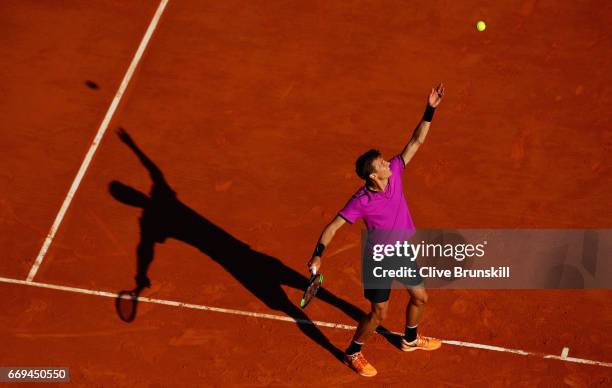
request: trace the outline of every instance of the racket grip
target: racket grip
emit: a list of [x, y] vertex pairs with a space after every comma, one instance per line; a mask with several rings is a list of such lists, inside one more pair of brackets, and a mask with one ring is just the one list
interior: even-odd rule
[[316, 275], [317, 271], [318, 270], [314, 267], [312, 267], [311, 266], [310, 271], [313, 276]]

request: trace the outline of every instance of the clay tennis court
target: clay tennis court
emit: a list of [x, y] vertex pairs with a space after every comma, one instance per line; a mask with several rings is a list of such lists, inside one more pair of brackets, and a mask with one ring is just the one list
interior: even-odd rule
[[[405, 171], [404, 188], [416, 225], [425, 228], [610, 228], [612, 216], [610, 86], [612, 5], [605, 1], [542, 1], [296, 2], [110, 1], [49, 3], [10, 0], [1, 2], [0, 171], [0, 366], [70, 367], [71, 383], [80, 386], [364, 385], [461, 386], [610, 386], [612, 382], [612, 292], [608, 290], [431, 290], [422, 330], [447, 342], [438, 351], [403, 354], [385, 336], [377, 335], [367, 345], [368, 358], [380, 372], [372, 381], [353, 373], [338, 358], [352, 337], [353, 328], [370, 306], [362, 295], [359, 273], [360, 224], [342, 229], [326, 253], [324, 293], [303, 311], [297, 307], [308, 278], [306, 264], [319, 233], [361, 183], [354, 171], [354, 159], [373, 145], [389, 156], [400, 151], [420, 118], [428, 89], [441, 80], [448, 88], [425, 145]], [[153, 184], [150, 172], [116, 133], [122, 127], [165, 179], [188, 218], [173, 220], [192, 231], [188, 241], [170, 238], [157, 244], [148, 274], [153, 285], [142, 293], [135, 320], [128, 324], [117, 317], [114, 298], [119, 291], [134, 287], [142, 210], [111, 193], [113, 181], [147, 196]], [[406, 294], [395, 291], [385, 328], [401, 333]], [[479, 33], [473, 25], [486, 19], [488, 29]]]

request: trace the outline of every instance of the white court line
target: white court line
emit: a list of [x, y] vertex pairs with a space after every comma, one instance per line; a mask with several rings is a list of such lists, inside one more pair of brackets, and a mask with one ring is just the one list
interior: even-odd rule
[[[143, 297], [138, 297], [138, 302], [143, 302], [200, 310], [210, 311], [222, 313], [289, 322], [295, 323], [310, 324], [317, 326], [348, 330], [355, 330], [357, 326], [313, 320], [295, 319], [290, 317], [271, 314], [252, 312], [240, 310], [221, 308], [175, 301]], [[483, 344], [452, 340], [442, 340], [443, 343], [455, 346], [475, 348], [485, 350], [510, 353], [525, 356], [532, 356], [541, 358], [552, 359], [569, 362], [606, 367], [612, 367], [612, 363], [570, 357], [566, 357], [554, 355], [547, 355], [540, 353]], [[115, 298], [119, 296], [117, 293], [84, 289], [58, 285], [0, 277], [0, 282], [44, 288], [84, 294]], [[389, 332], [396, 335], [404, 335], [401, 333]]]
[[89, 165], [108, 126], [116, 110], [138, 64], [164, 10], [169, 0], [161, 0], [161, 1], [131, 62], [104, 118], [92, 143], [85, 157], [57, 215], [32, 267], [31, 268], [27, 277], [27, 281], [32, 281], [36, 274], [42, 262], [44, 257], [50, 246], [57, 231]]

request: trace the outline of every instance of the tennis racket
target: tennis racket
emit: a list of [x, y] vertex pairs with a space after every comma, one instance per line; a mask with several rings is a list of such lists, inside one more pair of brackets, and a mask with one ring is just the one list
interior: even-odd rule
[[312, 268], [311, 271], [311, 275], [308, 286], [305, 291], [301, 300], [300, 304], [301, 308], [305, 308], [309, 303], [315, 296], [321, 285], [323, 281], [323, 274], [316, 274], [316, 269]]

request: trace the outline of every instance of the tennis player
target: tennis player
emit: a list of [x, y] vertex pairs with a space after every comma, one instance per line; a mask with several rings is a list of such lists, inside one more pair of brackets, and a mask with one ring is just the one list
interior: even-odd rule
[[[322, 263], [321, 259], [325, 248], [329, 245], [338, 229], [347, 223], [352, 224], [363, 218], [368, 232], [375, 230], [415, 230], [414, 225], [403, 193], [401, 174], [425, 140], [436, 108], [440, 103], [444, 95], [445, 87], [440, 83], [429, 94], [423, 118], [414, 131], [408, 143], [400, 154], [386, 161], [378, 150], [369, 150], [356, 160], [356, 174], [366, 182], [351, 198], [330, 224], [325, 227], [308, 264], [309, 269], [319, 271]], [[363, 344], [386, 318], [387, 314], [392, 278], [386, 286], [373, 288], [364, 287], [364, 296], [371, 304], [371, 312], [360, 321], [352, 340], [345, 352], [344, 362], [362, 376], [370, 377], [377, 374], [376, 369], [366, 360], [361, 351]], [[408, 352], [419, 350], [435, 350], [441, 346], [441, 341], [431, 338], [426, 338], [416, 333], [428, 296], [419, 276], [404, 284], [410, 296], [406, 311], [406, 326], [405, 333], [401, 341], [401, 350]]]

